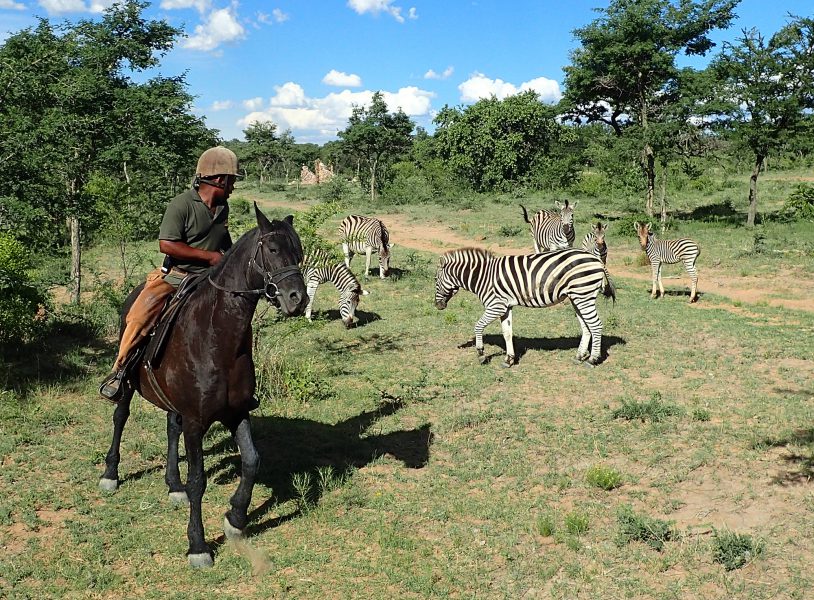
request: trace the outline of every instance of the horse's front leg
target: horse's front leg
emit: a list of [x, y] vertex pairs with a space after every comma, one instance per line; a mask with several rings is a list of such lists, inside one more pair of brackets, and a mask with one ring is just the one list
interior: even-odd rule
[[249, 417], [247, 416], [231, 431], [240, 452], [242, 468], [239, 486], [230, 500], [231, 508], [226, 514], [224, 520], [224, 531], [227, 539], [238, 539], [243, 537], [243, 533], [248, 521], [247, 513], [251, 498], [260, 460], [252, 439]]
[[182, 423], [188, 464], [188, 470], [186, 490], [190, 505], [190, 512], [187, 532], [189, 541], [188, 560], [191, 566], [200, 568], [213, 566], [213, 554], [205, 540], [201, 509], [202, 499], [206, 486], [206, 477], [204, 469], [203, 450], [203, 428], [198, 424], [188, 419]]
[[106, 468], [102, 476], [99, 481], [99, 487], [101, 491], [111, 492], [116, 490], [119, 485], [118, 467], [120, 462], [120, 448], [122, 433], [126, 423], [130, 414], [130, 405], [134, 391], [128, 382], [122, 382], [121, 385], [126, 386], [123, 391], [121, 399], [117, 403], [113, 416], [113, 439], [105, 460]]
[[167, 417], [167, 461], [165, 477], [165, 481], [168, 487], [168, 494], [171, 502], [176, 505], [187, 505], [189, 501], [185, 488], [180, 478], [179, 465], [179, 441], [182, 428], [182, 421], [181, 416], [173, 412], [168, 412]]

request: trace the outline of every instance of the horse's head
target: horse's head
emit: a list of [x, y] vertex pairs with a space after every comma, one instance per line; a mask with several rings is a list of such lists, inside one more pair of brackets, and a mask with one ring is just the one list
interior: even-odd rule
[[266, 297], [287, 316], [302, 315], [308, 303], [307, 291], [299, 265], [303, 258], [303, 250], [300, 239], [293, 226], [293, 217], [290, 215], [281, 220], [270, 221], [255, 205], [258, 233], [257, 249], [252, 260], [254, 272], [262, 274]]

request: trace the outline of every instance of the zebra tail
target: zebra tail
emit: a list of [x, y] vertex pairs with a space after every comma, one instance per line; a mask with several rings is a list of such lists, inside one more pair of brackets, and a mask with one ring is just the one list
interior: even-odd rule
[[529, 219], [528, 220], [528, 216], [526, 208], [521, 204], [518, 205], [523, 209], [523, 214], [525, 222], [530, 224], [531, 223]]
[[615, 287], [606, 268], [604, 268], [605, 273], [603, 281], [602, 294], [607, 298], [611, 298], [615, 305], [616, 299], [616, 294]]

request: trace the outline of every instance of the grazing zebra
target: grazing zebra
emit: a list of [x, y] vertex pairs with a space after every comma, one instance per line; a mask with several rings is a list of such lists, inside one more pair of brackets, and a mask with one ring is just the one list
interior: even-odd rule
[[609, 282], [603, 293], [615, 301], [615, 290], [606, 270], [598, 258], [581, 250], [569, 249], [526, 255], [497, 257], [484, 249], [466, 248], [443, 253], [436, 278], [435, 305], [441, 311], [460, 287], [477, 294], [486, 310], [475, 325], [475, 344], [481, 363], [485, 362], [482, 336], [484, 328], [496, 318], [500, 318], [506, 347], [505, 367], [510, 367], [516, 361], [512, 338], [512, 306], [541, 307], [550, 306], [570, 298], [582, 331], [582, 335], [576, 358], [592, 366], [600, 361], [602, 324], [596, 312], [596, 298], [606, 276]]
[[390, 253], [389, 232], [381, 220], [375, 218], [355, 215], [350, 215], [343, 220], [340, 226], [340, 233], [346, 266], [350, 267], [350, 262], [355, 253], [366, 253], [366, 263], [364, 277], [368, 277], [372, 253], [377, 252], [379, 256], [379, 275], [382, 279], [386, 278], [389, 268]]
[[331, 264], [309, 257], [304, 260], [302, 270], [309, 299], [305, 312], [305, 317], [311, 321], [312, 308], [318, 286], [329, 281], [333, 282], [339, 293], [339, 310], [340, 316], [346, 328], [352, 327], [354, 322], [354, 315], [361, 295], [369, 295], [368, 291], [362, 289], [358, 280], [344, 262], [335, 262]]
[[530, 221], [526, 209], [522, 204], [524, 220], [530, 224], [536, 253], [552, 250], [563, 249], [573, 247], [575, 236], [573, 225], [573, 213], [577, 203], [570, 207], [566, 199], [562, 205], [559, 201], [555, 201], [556, 211], [550, 210], [539, 210]]
[[665, 293], [661, 277], [661, 269], [662, 263], [671, 264], [682, 262], [691, 278], [690, 302], [694, 302], [698, 299], [697, 288], [698, 277], [695, 263], [700, 253], [700, 248], [696, 242], [687, 238], [672, 240], [657, 240], [651, 229], [651, 223], [643, 224], [636, 222], [634, 225], [642, 248], [645, 252], [650, 262], [652, 275], [652, 283], [651, 298], [657, 298], [657, 283], [662, 297]]

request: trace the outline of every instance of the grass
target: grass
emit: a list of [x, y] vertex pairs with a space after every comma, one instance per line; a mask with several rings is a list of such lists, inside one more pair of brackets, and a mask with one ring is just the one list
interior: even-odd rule
[[[102, 496], [95, 486], [110, 439], [111, 406], [97, 399], [95, 386], [112, 361], [113, 349], [102, 308], [88, 306], [56, 330], [48, 345], [3, 368], [9, 382], [0, 398], [0, 597], [111, 598], [127, 590], [133, 597], [368, 598], [624, 598], [805, 598], [813, 585], [810, 479], [814, 452], [810, 332], [814, 330], [814, 313], [746, 302], [737, 308], [710, 285], [697, 307], [674, 295], [651, 302], [646, 281], [616, 275], [618, 303], [598, 302], [609, 357], [594, 370], [572, 364], [580, 329], [569, 306], [514, 311], [514, 333], [519, 365], [502, 370], [503, 338], [496, 323], [485, 331], [486, 353], [493, 361], [481, 367], [469, 342], [482, 306], [463, 291], [441, 313], [431, 304], [436, 253], [400, 245], [396, 229], [392, 263], [399, 270], [390, 280], [368, 279], [357, 328], [346, 330], [337, 319], [333, 289], [318, 293], [314, 324], [257, 312], [255, 357], [264, 395], [251, 424], [262, 462], [252, 504], [249, 544], [269, 568], [257, 572], [246, 556], [222, 539], [221, 523], [240, 470], [236, 448], [223, 427], [215, 426], [205, 441], [208, 482], [203, 507], [207, 538], [217, 551], [215, 569], [191, 574], [185, 561], [187, 513], [169, 504], [163, 481], [165, 414], [137, 399], [124, 434], [121, 489]], [[751, 233], [715, 220], [678, 222], [675, 230], [699, 236], [706, 261], [745, 266], [755, 280], [773, 268], [810, 274], [812, 258], [802, 254], [737, 255], [752, 246]], [[433, 224], [445, 219], [483, 244], [525, 243], [527, 232], [505, 236], [521, 217], [514, 204], [499, 199], [468, 211], [435, 206], [398, 208], [406, 222]], [[814, 235], [795, 225], [765, 224], [767, 249], [801, 249]], [[735, 570], [717, 560], [719, 546], [742, 558], [741, 542], [719, 543], [730, 527], [759, 542]], [[636, 252], [632, 234], [609, 238], [610, 252]], [[629, 541], [620, 545], [622, 507], [630, 507]], [[587, 199], [584, 210], [614, 215], [614, 206]], [[100, 264], [106, 255], [100, 248], [84, 255]], [[659, 522], [683, 534], [671, 542]], [[373, 213], [391, 208], [362, 205], [353, 210]]]

